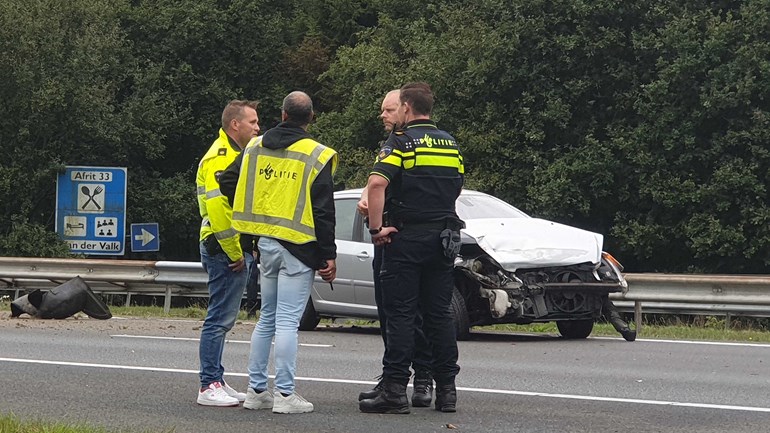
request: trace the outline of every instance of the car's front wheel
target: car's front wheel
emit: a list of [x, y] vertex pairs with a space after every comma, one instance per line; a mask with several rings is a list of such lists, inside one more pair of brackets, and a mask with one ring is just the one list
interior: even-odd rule
[[570, 320], [558, 321], [556, 322], [558, 330], [563, 337], [567, 339], [584, 339], [588, 337], [592, 331], [594, 323], [592, 319], [586, 320]]
[[450, 302], [450, 313], [454, 322], [456, 331], [456, 340], [468, 340], [470, 337], [470, 320], [465, 301], [462, 295], [455, 286], [452, 293], [452, 298]]
[[313, 305], [312, 298], [309, 297], [304, 311], [299, 324], [299, 330], [304, 331], [313, 331], [320, 322], [320, 318], [316, 312]]

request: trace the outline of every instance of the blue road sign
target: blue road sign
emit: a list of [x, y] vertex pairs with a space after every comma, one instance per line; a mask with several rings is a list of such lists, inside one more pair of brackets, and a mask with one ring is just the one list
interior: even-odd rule
[[131, 252], [144, 252], [159, 251], [159, 228], [158, 223], [132, 223], [130, 227], [131, 237]]
[[56, 213], [56, 232], [69, 244], [71, 252], [92, 255], [123, 255], [125, 248], [125, 219], [127, 176], [127, 168], [117, 167], [100, 167], [68, 166], [63, 173], [59, 175], [57, 180]]

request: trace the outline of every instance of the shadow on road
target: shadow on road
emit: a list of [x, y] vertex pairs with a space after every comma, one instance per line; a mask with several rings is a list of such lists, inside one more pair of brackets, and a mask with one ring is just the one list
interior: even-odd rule
[[[560, 341], [568, 341], [555, 334], [536, 334], [477, 330], [474, 329], [467, 341], [486, 342], [536, 342], [551, 341], [555, 340]], [[346, 334], [375, 335], [379, 335], [380, 331], [378, 327], [374, 326], [369, 326], [334, 324], [333, 325], [319, 326], [314, 332], [322, 332]], [[575, 340], [578, 341], [586, 341], [584, 340]]]

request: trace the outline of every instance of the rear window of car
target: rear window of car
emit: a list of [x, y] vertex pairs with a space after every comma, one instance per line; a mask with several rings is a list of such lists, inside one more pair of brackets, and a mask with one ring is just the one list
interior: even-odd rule
[[507, 203], [494, 197], [485, 195], [461, 195], [456, 202], [456, 209], [459, 217], [464, 220], [492, 218], [529, 218], [529, 216]]

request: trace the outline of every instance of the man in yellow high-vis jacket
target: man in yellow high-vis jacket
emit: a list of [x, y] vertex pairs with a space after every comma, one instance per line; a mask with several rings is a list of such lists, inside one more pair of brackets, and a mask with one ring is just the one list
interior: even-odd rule
[[225, 383], [223, 376], [222, 356], [226, 334], [234, 325], [243, 295], [247, 277], [246, 271], [253, 260], [253, 239], [248, 236], [240, 236], [232, 227], [232, 209], [229, 202], [219, 189], [219, 176], [259, 131], [257, 111], [257, 103], [252, 101], [233, 100], [223, 109], [222, 124], [218, 137], [200, 161], [196, 177], [198, 203], [202, 221], [200, 232], [200, 251], [202, 264], [208, 275], [209, 298], [207, 315], [202, 327], [199, 347], [200, 365], [200, 388], [197, 400], [198, 404], [210, 406], [236, 406], [247, 397], [244, 393], [238, 392]]
[[[240, 232], [258, 236], [262, 303], [260, 317], [252, 336], [249, 363], [249, 387], [244, 407], [248, 409], [271, 409], [276, 413], [304, 413], [313, 411], [314, 406], [295, 391], [295, 378], [299, 321], [307, 305], [316, 269], [325, 281], [332, 282], [336, 274], [335, 215], [332, 176], [337, 166], [337, 152], [313, 140], [306, 130], [313, 117], [312, 102], [307, 94], [296, 91], [284, 98], [282, 109], [282, 123], [250, 142], [239, 159], [228, 168], [221, 178], [222, 192], [233, 200], [233, 227]], [[268, 389], [268, 365], [273, 337], [275, 337], [275, 368], [274, 395]]]

